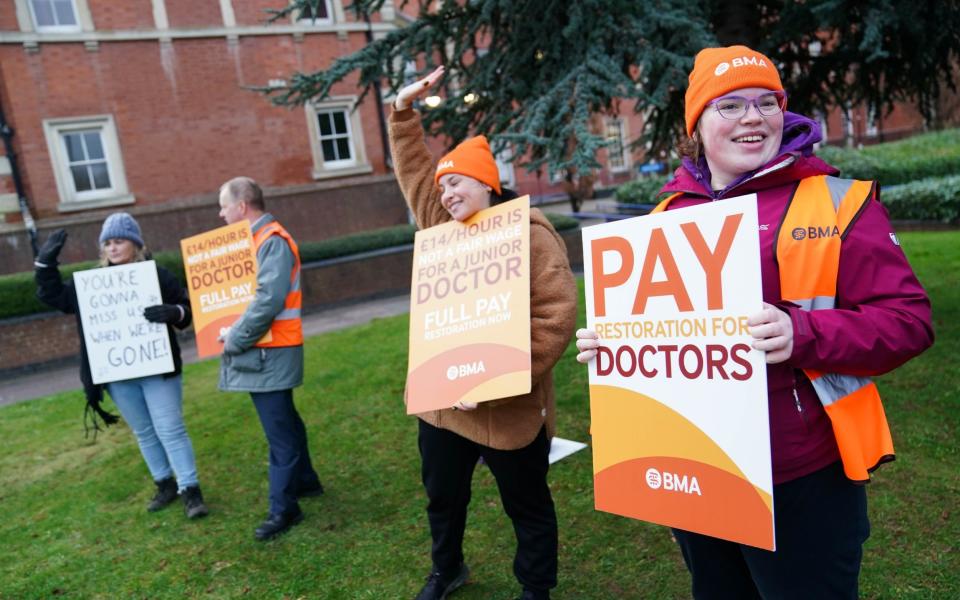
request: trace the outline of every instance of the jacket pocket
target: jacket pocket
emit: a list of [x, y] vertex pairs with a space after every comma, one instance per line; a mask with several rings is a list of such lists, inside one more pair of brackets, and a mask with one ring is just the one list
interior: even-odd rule
[[242, 353], [232, 356], [230, 362], [230, 368], [238, 372], [260, 372], [263, 370], [265, 353], [262, 348], [253, 347]]

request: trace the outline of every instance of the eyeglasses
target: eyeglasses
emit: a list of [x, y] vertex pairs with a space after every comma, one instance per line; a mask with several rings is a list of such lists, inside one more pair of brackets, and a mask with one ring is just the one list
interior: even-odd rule
[[753, 98], [747, 98], [739, 96], [726, 96], [713, 100], [708, 103], [713, 106], [723, 118], [730, 120], [736, 120], [745, 116], [750, 106], [754, 105], [762, 116], [772, 116], [782, 112], [786, 106], [786, 93], [782, 91], [765, 93]]

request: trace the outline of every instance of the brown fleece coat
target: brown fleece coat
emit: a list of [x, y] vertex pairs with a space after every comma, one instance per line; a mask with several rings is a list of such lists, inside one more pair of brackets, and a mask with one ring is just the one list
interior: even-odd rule
[[[564, 242], [539, 210], [531, 208], [530, 223], [531, 260], [530, 271], [530, 288], [532, 390], [529, 394], [480, 403], [474, 411], [456, 411], [448, 409], [418, 414], [419, 418], [434, 426], [452, 431], [479, 444], [498, 449], [509, 450], [525, 447], [533, 441], [545, 423], [549, 437], [554, 436], [555, 408], [552, 369], [568, 345], [575, 329], [577, 293]], [[427, 228], [453, 219], [440, 203], [440, 192], [434, 181], [436, 161], [424, 143], [424, 133], [418, 113], [411, 109], [393, 112], [390, 117], [389, 138], [396, 174], [403, 194], [420, 228]]]

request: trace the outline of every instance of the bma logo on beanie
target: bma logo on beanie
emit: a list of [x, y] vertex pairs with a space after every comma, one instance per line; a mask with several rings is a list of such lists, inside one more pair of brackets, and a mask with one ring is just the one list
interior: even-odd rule
[[456, 173], [470, 177], [488, 186], [497, 193], [501, 193], [499, 171], [485, 136], [480, 135], [466, 140], [460, 144], [449, 153], [441, 158], [437, 166], [434, 182], [439, 183], [439, 179], [444, 175], [451, 173]]
[[709, 102], [738, 89], [749, 88], [761, 88], [773, 91], [783, 91], [783, 86], [775, 65], [769, 58], [760, 53], [745, 46], [731, 46], [723, 48], [706, 48], [700, 51], [695, 58], [694, 67], [688, 78], [688, 86], [685, 96], [685, 123], [688, 136], [692, 136], [698, 120]]
[[735, 58], [730, 62], [722, 62], [718, 64], [714, 71], [714, 76], [721, 76], [732, 68], [730, 67], [736, 68], [751, 65], [753, 65], [766, 68], [768, 66], [763, 57], [751, 56], [742, 56], [744, 57]]

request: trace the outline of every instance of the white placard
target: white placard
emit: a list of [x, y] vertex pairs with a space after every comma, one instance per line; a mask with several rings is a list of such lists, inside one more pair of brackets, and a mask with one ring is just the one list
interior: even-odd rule
[[549, 464], [553, 464], [587, 447], [587, 444], [554, 436], [551, 441], [551, 445], [548, 458]]
[[84, 337], [93, 383], [99, 384], [171, 372], [175, 368], [166, 324], [148, 322], [142, 314], [145, 307], [162, 303], [155, 261], [145, 261], [75, 272], [73, 276], [83, 329]]
[[600, 335], [602, 348], [589, 369], [596, 503], [598, 509], [773, 550], [774, 546], [771, 461], [764, 353], [752, 349], [746, 319], [763, 308], [756, 195], [750, 195], [583, 229], [587, 324]]

